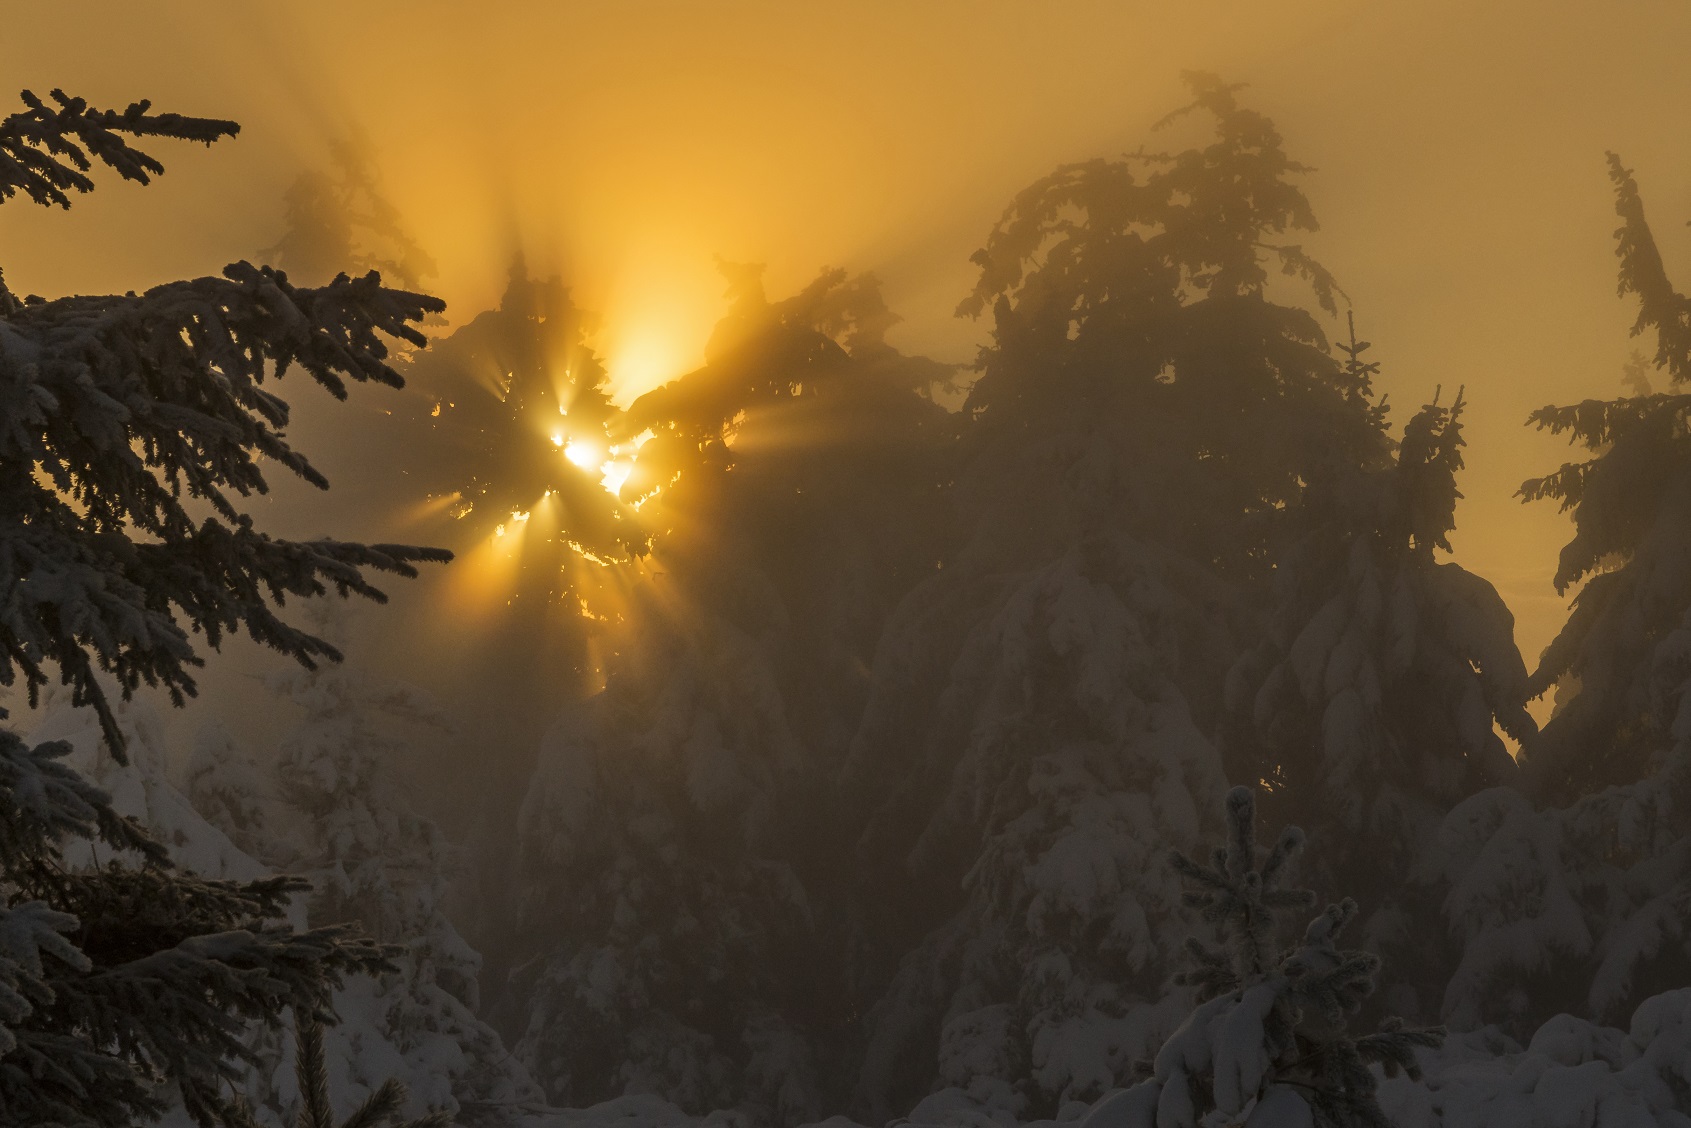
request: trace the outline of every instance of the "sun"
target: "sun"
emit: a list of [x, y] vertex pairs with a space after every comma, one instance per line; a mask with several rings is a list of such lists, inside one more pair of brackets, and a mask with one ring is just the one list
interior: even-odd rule
[[606, 491], [620, 498], [620, 491], [633, 469], [633, 461], [629, 459], [615, 459], [604, 462], [601, 468], [602, 473], [601, 484]]
[[577, 466], [583, 469], [591, 469], [604, 460], [603, 452], [591, 444], [580, 440], [573, 439], [562, 445], [564, 457]]

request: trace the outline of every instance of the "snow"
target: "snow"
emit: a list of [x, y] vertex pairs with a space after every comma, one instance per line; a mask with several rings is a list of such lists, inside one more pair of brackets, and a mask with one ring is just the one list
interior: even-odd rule
[[[441, 985], [479, 965], [479, 957], [449, 928], [417, 934], [401, 962], [401, 973], [381, 979], [355, 978], [335, 993], [334, 1005], [340, 1021], [325, 1033], [332, 1105], [346, 1112], [391, 1077], [407, 1084], [410, 1112], [459, 1108], [463, 1095], [496, 1105], [519, 1105], [534, 1098], [532, 1084], [467, 1005]], [[115, 810], [137, 820], [169, 848], [173, 863], [209, 878], [249, 881], [275, 871], [235, 846], [228, 835], [202, 817], [169, 778], [162, 726], [152, 706], [141, 700], [116, 705], [114, 712], [128, 743], [129, 765], [118, 765], [102, 745], [98, 720], [91, 709], [71, 709], [66, 694], [53, 687], [45, 693], [30, 743], [64, 739], [72, 746], [67, 762], [111, 795]], [[291, 1034], [259, 1048], [270, 1067], [252, 1073], [248, 1096], [268, 1125], [283, 1125], [296, 1098]], [[250, 787], [257, 778], [224, 733], [202, 734], [189, 767], [198, 783], [233, 780]], [[0, 953], [11, 955], [11, 940], [21, 935], [12, 924], [38, 923], [30, 906], [21, 906], [0, 917]], [[348, 687], [331, 682], [308, 700], [321, 708], [347, 699]], [[91, 864], [98, 859], [85, 842], [65, 851], [72, 864]], [[288, 919], [297, 928], [310, 924], [306, 900], [295, 898]], [[403, 692], [383, 699], [394, 706], [414, 710], [417, 700]], [[323, 672], [308, 688], [344, 675]], [[218, 945], [219, 936], [193, 940], [196, 946]], [[493, 1058], [493, 1065], [471, 1058], [472, 1053]]]
[[[1421, 1051], [1425, 1080], [1383, 1079], [1378, 1094], [1394, 1128], [1691, 1128], [1685, 1099], [1691, 1092], [1691, 987], [1646, 999], [1625, 1031], [1603, 1027], [1563, 1014], [1544, 1024], [1524, 1050], [1492, 1028], [1452, 1037], [1441, 1050]], [[1169, 1087], [1149, 1082], [1110, 1091], [1092, 1105], [1073, 1101], [1054, 1119], [1021, 1120], [999, 1100], [956, 1086], [939, 1089], [892, 1122], [900, 1128], [1153, 1128], [1199, 1124]], [[667, 1102], [650, 1095], [624, 1097], [586, 1109], [533, 1112], [518, 1122], [522, 1128], [728, 1128], [742, 1123], [735, 1112], [690, 1117]], [[1309, 1105], [1289, 1086], [1269, 1086], [1261, 1095], [1233, 1103], [1231, 1112], [1202, 1120], [1201, 1128], [1235, 1124], [1247, 1128], [1313, 1128]], [[1171, 1039], [1157, 1072], [1203, 1068], [1214, 1019], [1227, 1014], [1227, 1007], [1206, 1005]], [[1247, 1063], [1248, 1022], [1217, 1041], [1234, 1063]], [[837, 1115], [800, 1128], [870, 1128], [859, 1121]]]

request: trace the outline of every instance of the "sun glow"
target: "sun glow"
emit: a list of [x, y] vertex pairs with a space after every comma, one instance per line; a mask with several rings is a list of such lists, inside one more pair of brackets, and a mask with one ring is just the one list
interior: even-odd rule
[[566, 458], [575, 465], [584, 469], [591, 469], [603, 460], [601, 452], [592, 445], [579, 440], [571, 440], [563, 445], [563, 453]]
[[610, 458], [601, 465], [601, 484], [609, 493], [620, 498], [621, 489], [633, 471], [638, 452], [654, 435], [650, 428], [631, 439], [619, 444], [613, 444], [609, 449]]
[[529, 539], [525, 534], [530, 525], [530, 513], [518, 511], [494, 527], [490, 535], [484, 534], [468, 549], [462, 553], [450, 572], [447, 593], [448, 603], [459, 613], [478, 620], [507, 603], [515, 589], [521, 560]]
[[653, 326], [636, 330], [614, 344], [607, 356], [606, 365], [616, 400], [630, 402], [641, 394], [680, 375], [685, 365], [683, 349], [660, 328]]
[[620, 491], [633, 469], [633, 462], [629, 460], [611, 460], [604, 463], [600, 468], [602, 472], [601, 484], [611, 495], [620, 495]]
[[614, 403], [626, 407], [644, 393], [681, 376], [702, 364], [707, 341], [726, 308], [722, 295], [722, 280], [708, 248], [692, 253], [687, 249], [696, 246], [697, 231], [652, 229], [627, 240], [619, 249], [621, 260], [604, 290], [585, 301], [601, 315], [600, 327], [589, 343], [605, 364], [608, 391]]

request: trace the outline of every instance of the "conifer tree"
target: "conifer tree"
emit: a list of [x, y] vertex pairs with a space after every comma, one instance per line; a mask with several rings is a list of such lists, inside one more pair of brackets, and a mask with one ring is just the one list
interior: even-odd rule
[[[193, 631], [214, 647], [237, 628], [306, 665], [339, 655], [328, 643], [283, 621], [272, 607], [290, 596], [353, 592], [380, 600], [366, 570], [414, 575], [416, 562], [449, 558], [433, 549], [269, 538], [241, 510], [238, 500], [267, 488], [263, 458], [322, 487], [328, 484], [284, 438], [288, 405], [262, 385], [297, 366], [337, 397], [351, 380], [398, 385], [382, 336], [423, 343], [412, 323], [441, 304], [426, 296], [385, 289], [376, 274], [302, 290], [280, 273], [238, 262], [219, 278], [170, 283], [136, 296], [20, 300], [0, 285], [0, 686], [21, 679], [33, 705], [54, 669], [76, 705], [92, 705], [109, 751], [121, 763], [125, 740], [101, 677], [110, 678], [125, 699], [143, 686], [161, 688], [178, 704], [195, 691]], [[200, 1126], [250, 1124], [250, 1115], [232, 1088], [251, 1055], [250, 1026], [277, 1027], [288, 1009], [327, 1017], [328, 994], [346, 974], [390, 968], [381, 948], [344, 925], [298, 932], [280, 921], [299, 879], [203, 880], [174, 869], [163, 846], [114, 810], [108, 796], [62, 764], [65, 744], [30, 746], [0, 729], [0, 875], [5, 880], [4, 1035], [0, 1039], [0, 1120], [114, 1128], [164, 1111], [173, 1085], [188, 1115]], [[90, 191], [95, 161], [144, 184], [163, 167], [131, 141], [151, 137], [212, 141], [235, 134], [234, 123], [151, 113], [146, 102], [113, 113], [54, 91], [51, 104], [24, 93], [25, 110], [0, 120], [0, 197], [69, 206], [71, 191]], [[63, 864], [73, 839], [93, 841], [101, 864], [82, 871]]]
[[[476, 603], [461, 602], [448, 647], [435, 635], [422, 637], [436, 670], [455, 685], [467, 731], [500, 731], [496, 754], [458, 758], [436, 776], [474, 816], [464, 861], [476, 911], [464, 919], [469, 938], [486, 959], [490, 1006], [520, 1010], [524, 1002], [500, 990], [519, 943], [515, 885], [508, 880], [518, 850], [514, 829], [544, 732], [555, 712], [597, 686], [594, 649], [609, 624], [583, 604], [614, 571], [597, 562], [628, 560], [645, 548], [647, 534], [603, 481], [610, 450], [608, 373], [586, 341], [596, 322], [558, 277], [537, 277], [517, 255], [497, 305], [476, 315], [402, 365], [414, 395], [371, 431], [406, 472], [389, 483], [391, 508], [423, 512], [419, 536], [499, 560], [497, 584], [485, 574], [456, 577], [461, 586], [477, 584]], [[510, 1016], [500, 1027], [514, 1038], [522, 1023]]]
[[[347, 380], [399, 385], [382, 335], [420, 344], [425, 340], [410, 323], [443, 306], [434, 298], [384, 288], [374, 272], [356, 281], [342, 276], [318, 289], [295, 288], [278, 272], [237, 262], [220, 278], [168, 283], [139, 295], [19, 300], [0, 290], [0, 499], [0, 616], [0, 686], [21, 677], [32, 698], [56, 667], [60, 679], [99, 713], [115, 756], [122, 757], [121, 739], [95, 671], [109, 673], [126, 697], [143, 685], [161, 688], [177, 703], [196, 692], [191, 627], [213, 647], [238, 628], [306, 665], [338, 657], [333, 648], [276, 616], [270, 602], [328, 591], [385, 599], [364, 573], [367, 569], [414, 577], [416, 562], [449, 559], [443, 551], [402, 546], [274, 539], [256, 529], [235, 500], [267, 489], [263, 458], [323, 489], [328, 483], [284, 437], [288, 405], [262, 385], [298, 366], [329, 392], [344, 399]], [[143, 102], [118, 115], [55, 92], [56, 111], [26, 92], [27, 109], [0, 122], [0, 199], [24, 192], [37, 203], [69, 205], [68, 191], [93, 187], [85, 171], [95, 158], [143, 184], [163, 166], [124, 140], [124, 134], [210, 141], [235, 133], [234, 123], [148, 114]], [[213, 515], [195, 520], [189, 502], [208, 506]]]
[[297, 1085], [301, 1106], [296, 1122], [297, 1128], [448, 1128], [452, 1118], [448, 1112], [436, 1111], [417, 1118], [401, 1119], [408, 1093], [403, 1083], [390, 1078], [368, 1096], [345, 1120], [336, 1122], [330, 1102], [326, 1053], [321, 1022], [313, 1014], [296, 1012], [295, 1028]]
[[[0, 855], [8, 892], [0, 923], [7, 937], [0, 973], [6, 988], [0, 1030], [0, 1119], [17, 1124], [61, 1124], [78, 1128], [118, 1128], [167, 1110], [172, 1085], [189, 1115], [203, 1127], [251, 1123], [236, 1086], [253, 1056], [246, 1040], [250, 1023], [277, 1025], [288, 1006], [316, 1013], [327, 1005], [329, 991], [348, 974], [380, 971], [389, 966], [381, 949], [345, 925], [298, 932], [280, 922], [290, 898], [308, 886], [296, 878], [278, 877], [242, 882], [198, 879], [173, 868], [162, 845], [113, 809], [106, 795], [61, 763], [70, 746], [55, 741], [30, 748], [12, 732], [0, 731]], [[93, 870], [70, 870], [64, 863], [65, 842], [76, 838], [94, 842], [106, 863]]]
[[1647, 774], [1662, 753], [1669, 717], [1643, 674], [1691, 601], [1691, 573], [1679, 566], [1687, 468], [1686, 418], [1691, 409], [1691, 301], [1673, 289], [1648, 224], [1636, 180], [1616, 155], [1608, 157], [1621, 225], [1616, 231], [1621, 296], [1636, 295], [1640, 309], [1632, 334], [1654, 333], [1656, 345], [1651, 363], [1665, 375], [1669, 391], [1537, 410], [1528, 421], [1587, 449], [1594, 456], [1522, 484], [1524, 500], [1553, 499], [1572, 515], [1576, 534], [1561, 552], [1555, 583], [1559, 593], [1579, 588], [1568, 623], [1547, 650], [1533, 678], [1533, 691], [1543, 694], [1564, 677], [1576, 681], [1579, 689], [1560, 704], [1556, 719], [1523, 759], [1536, 795], [1559, 804]]
[[1408, 420], [1398, 441], [1386, 439], [1386, 409], [1369, 387], [1377, 365], [1365, 362], [1353, 329], [1346, 352], [1347, 406], [1373, 420], [1383, 440], [1367, 462], [1318, 465], [1303, 496], [1280, 530], [1273, 575], [1264, 593], [1261, 637], [1228, 671], [1224, 743], [1230, 776], [1263, 781], [1267, 809], [1351, 847], [1314, 863], [1321, 881], [1360, 890], [1361, 925], [1370, 944], [1389, 954], [1398, 970], [1391, 1006], [1412, 1015], [1435, 1014], [1452, 956], [1413, 923], [1431, 907], [1425, 886], [1402, 880], [1380, 881], [1380, 873], [1408, 875], [1425, 859], [1444, 816], [1469, 795], [1515, 779], [1515, 765], [1494, 728], [1523, 741], [1537, 730], [1526, 712], [1527, 672], [1513, 640], [1513, 617], [1489, 582], [1434, 554], [1449, 551], [1462, 464], [1462, 392], [1447, 406], [1434, 399]]
[[339, 273], [374, 270], [407, 288], [420, 287], [425, 279], [436, 275], [437, 265], [408, 230], [380, 184], [374, 148], [369, 138], [357, 130], [329, 141], [329, 169], [303, 172], [283, 195], [285, 232], [275, 245], [261, 252], [279, 267], [308, 282], [326, 281]]
[[[312, 924], [353, 923], [390, 948], [394, 970], [370, 983], [357, 1002], [406, 1066], [416, 1101], [446, 1109], [521, 1101], [534, 1096], [534, 1086], [488, 1025], [479, 1019], [481, 958], [445, 914], [446, 888], [459, 869], [456, 855], [437, 826], [417, 812], [401, 776], [407, 733], [443, 723], [435, 703], [411, 686], [380, 682], [341, 665], [283, 671], [271, 677], [270, 687], [303, 713], [297, 725], [282, 736], [273, 775], [275, 796], [265, 854], [273, 863], [312, 882], [312, 893], [301, 900]], [[316, 630], [340, 644], [347, 624], [334, 603], [314, 608]]]
[[753, 270], [740, 271], [733, 307], [712, 341], [704, 367], [636, 401], [614, 424], [625, 433], [652, 433], [638, 451], [648, 475], [626, 492], [655, 530], [649, 570], [630, 577], [624, 601], [606, 606], [619, 620], [601, 692], [565, 712], [548, 738], [523, 811], [524, 934], [545, 939], [527, 958], [528, 1028], [518, 1049], [554, 1101], [582, 1104], [630, 1092], [656, 1092], [695, 1112], [737, 1107], [759, 1124], [802, 1123], [840, 1104], [852, 1048], [841, 1036], [851, 1004], [840, 982], [848, 868], [826, 782], [850, 737], [882, 615], [928, 567], [934, 455], [944, 449], [947, 415], [921, 393], [944, 368], [899, 356], [880, 336], [889, 318], [872, 281], [828, 273], [792, 299], [768, 301]]
[[414, 484], [433, 496], [451, 499], [445, 511], [482, 537], [554, 497], [554, 527], [543, 530], [554, 546], [526, 563], [522, 586], [525, 603], [558, 596], [565, 582], [556, 574], [571, 541], [604, 559], [641, 551], [645, 540], [601, 482], [612, 443], [608, 421], [613, 414], [603, 362], [585, 343], [595, 319], [579, 307], [560, 278], [534, 278], [519, 255], [512, 263], [499, 307], [478, 314], [407, 366], [408, 376], [424, 395], [422, 425], [429, 437], [411, 467]]
[[1561, 1010], [1612, 1020], [1691, 974], [1691, 875], [1691, 652], [1691, 391], [1691, 301], [1674, 288], [1665, 271], [1633, 173], [1612, 153], [1607, 160], [1621, 224], [1616, 232], [1621, 296], [1635, 296], [1640, 307], [1634, 334], [1654, 334], [1653, 366], [1666, 377], [1667, 390], [1537, 410], [1530, 421], [1585, 448], [1591, 456], [1522, 485], [1524, 500], [1555, 499], [1573, 516], [1574, 536], [1562, 550], [1555, 580], [1559, 592], [1578, 588], [1567, 622], [1542, 657], [1529, 687], [1535, 694], [1556, 690], [1557, 709], [1538, 738], [1523, 745], [1521, 763], [1526, 796], [1502, 790], [1478, 794], [1447, 817], [1431, 867], [1449, 884], [1444, 909], [1463, 955], [1446, 991], [1445, 1011], [1453, 1023], [1501, 1022], [1518, 1032]]
[[1354, 1036], [1347, 1023], [1374, 986], [1381, 962], [1376, 955], [1338, 948], [1338, 936], [1356, 914], [1356, 903], [1347, 897], [1312, 919], [1298, 944], [1281, 949], [1277, 934], [1281, 919], [1315, 904], [1313, 892], [1288, 886], [1289, 868], [1305, 843], [1301, 830], [1288, 826], [1270, 851], [1256, 845], [1254, 791], [1238, 786], [1226, 797], [1226, 840], [1205, 863], [1175, 852], [1171, 862], [1188, 887], [1184, 900], [1220, 931], [1220, 947], [1187, 940], [1190, 968], [1175, 979], [1197, 990], [1198, 1005], [1145, 1067], [1150, 1078], [1096, 1107], [1083, 1122], [1088, 1128], [1196, 1128], [1217, 1125], [1269, 1128], [1302, 1124], [1317, 1128], [1390, 1128], [1376, 1097], [1377, 1081], [1369, 1066], [1381, 1063], [1389, 1077], [1401, 1071], [1420, 1076], [1414, 1050], [1439, 1046], [1443, 1029], [1405, 1029], [1399, 1020], [1388, 1020], [1377, 1034]]
[[1188, 150], [1066, 165], [1019, 193], [976, 257], [980, 282], [960, 312], [993, 316], [993, 341], [981, 354], [955, 471], [958, 535], [938, 568], [900, 606], [878, 648], [872, 693], [845, 778], [862, 820], [864, 991], [873, 1003], [860, 1094], [863, 1108], [888, 1116], [940, 1082], [980, 1091], [1019, 1116], [1094, 1097], [1117, 1082], [1178, 1015], [1163, 987], [1179, 944], [1176, 883], [1148, 861], [1168, 842], [1191, 849], [1225, 785], [1215, 734], [1226, 671], [1257, 631], [1255, 617], [1287, 528], [1322, 465], [1377, 466], [1389, 448], [1310, 311], [1269, 298], [1271, 269], [1303, 281], [1320, 309], [1337, 309], [1334, 280], [1292, 240], [1316, 223], [1278, 131], [1215, 77], [1192, 75], [1193, 113], [1211, 132]]

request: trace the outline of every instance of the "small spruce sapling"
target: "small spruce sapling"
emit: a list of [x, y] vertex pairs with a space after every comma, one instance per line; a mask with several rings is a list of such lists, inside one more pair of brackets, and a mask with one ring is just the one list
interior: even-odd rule
[[1375, 986], [1380, 960], [1372, 954], [1337, 947], [1337, 937], [1357, 912], [1348, 897], [1311, 920], [1299, 945], [1282, 950], [1276, 943], [1278, 918], [1314, 906], [1314, 893], [1286, 886], [1288, 865], [1303, 848], [1303, 831], [1288, 826], [1270, 851], [1260, 852], [1255, 837], [1255, 796], [1250, 788], [1236, 787], [1226, 797], [1228, 839], [1206, 865], [1174, 852], [1171, 863], [1189, 887], [1183, 899], [1221, 932], [1223, 944], [1215, 949], [1194, 938], [1187, 942], [1192, 968], [1176, 976], [1177, 983], [1195, 988], [1199, 1004], [1150, 1062], [1139, 1064], [1147, 1079], [1097, 1106], [1084, 1122], [1087, 1128], [1292, 1128], [1388, 1128], [1389, 1123], [1376, 1098], [1377, 1079], [1369, 1065], [1379, 1063], [1391, 1077], [1401, 1070], [1418, 1078], [1414, 1049], [1441, 1045], [1443, 1028], [1405, 1029], [1399, 1019], [1388, 1019], [1378, 1033], [1357, 1037], [1347, 1031], [1348, 1020]]

